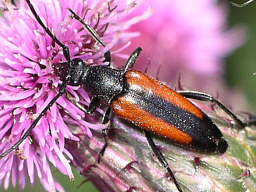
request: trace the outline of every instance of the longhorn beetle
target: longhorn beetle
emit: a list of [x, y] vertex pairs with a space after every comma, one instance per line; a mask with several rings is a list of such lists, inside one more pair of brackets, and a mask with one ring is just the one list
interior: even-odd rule
[[[209, 95], [204, 93], [191, 91], [174, 91], [160, 82], [136, 70], [130, 70], [133, 66], [142, 49], [139, 47], [131, 54], [123, 69], [119, 70], [110, 68], [111, 56], [108, 50], [104, 55], [105, 61], [109, 62], [108, 66], [87, 66], [84, 61], [78, 58], [71, 59], [68, 47], [61, 42], [43, 23], [30, 1], [31, 0], [25, 0], [37, 21], [49, 36], [63, 49], [63, 53], [66, 60], [57, 70], [56, 73], [62, 82], [58, 94], [54, 97], [33, 122], [30, 127], [24, 134], [12, 147], [1, 154], [0, 159], [4, 157], [19, 146], [28, 136], [31, 130], [36, 126], [39, 121], [56, 101], [60, 97], [65, 93], [65, 89], [67, 85], [77, 86], [81, 85], [93, 96], [87, 110], [74, 102], [80, 109], [89, 114], [93, 113], [100, 102], [106, 103], [108, 106], [103, 116], [102, 121], [103, 124], [108, 123], [111, 110], [119, 117], [131, 122], [135, 125], [143, 129], [148, 142], [150, 146], [162, 165], [168, 172], [179, 192], [183, 192], [163, 155], [153, 142], [149, 132], [165, 137], [170, 140], [189, 148], [203, 151], [223, 154], [229, 146], [219, 129], [206, 114], [188, 100], [186, 98], [212, 102], [215, 103], [235, 121], [239, 128], [243, 128], [247, 125], [253, 124], [256, 122], [249, 121], [244, 123], [226, 107], [220, 102]], [[69, 8], [68, 9], [74, 18], [80, 22], [96, 41], [104, 47], [106, 46], [97, 33]], [[105, 144], [101, 150], [98, 160], [100, 164], [100, 159], [108, 145], [107, 138], [108, 129], [103, 129], [103, 135], [105, 140]]]

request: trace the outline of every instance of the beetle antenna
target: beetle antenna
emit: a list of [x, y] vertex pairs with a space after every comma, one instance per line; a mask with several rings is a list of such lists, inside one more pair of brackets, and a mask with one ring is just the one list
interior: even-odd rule
[[89, 33], [94, 39], [95, 41], [99, 43], [104, 47], [106, 47], [106, 45], [94, 29], [83, 21], [72, 9], [68, 8], [68, 9], [72, 14], [73, 17], [80, 22]]
[[30, 9], [34, 16], [37, 21], [45, 31], [54, 41], [56, 43], [63, 49], [63, 53], [66, 60], [68, 61], [72, 60], [70, 58], [69, 48], [65, 45], [51, 32], [48, 27], [46, 27], [35, 10], [33, 5], [31, 4], [30, 0], [26, 0], [27, 3]]
[[230, 2], [233, 6], [240, 7], [240, 8], [243, 7], [247, 6], [249, 4], [255, 0], [249, 0], [246, 2], [241, 4], [233, 3], [235, 2]]
[[[105, 42], [101, 39], [97, 32], [89, 25], [84, 22], [83, 19], [78, 16], [72, 9], [68, 8], [68, 10], [72, 13], [72, 17], [73, 17], [81, 23], [88, 32], [93, 38], [96, 42], [100, 43], [103, 47], [107, 47], [106, 46]], [[104, 58], [106, 59], [102, 62], [109, 62], [108, 66], [110, 65], [111, 61], [111, 56], [110, 51], [108, 51], [104, 53]], [[108, 27], [108, 24], [107, 25]]]
[[[67, 76], [65, 80], [60, 87], [58, 94], [52, 99], [39, 115], [33, 122], [29, 128], [19, 140], [10, 148], [4, 152], [0, 155], [0, 159], [1, 159], [11, 152], [15, 150], [28, 136], [31, 131], [31, 130], [35, 128], [37, 124], [40, 120], [45, 114], [50, 107], [55, 103], [60, 96], [62, 96], [69, 81], [69, 76]], [[43, 23], [39, 16], [35, 10], [34, 6], [31, 4], [30, 0], [26, 0], [27, 3], [30, 9], [34, 16], [37, 21], [45, 31], [53, 40], [55, 42], [63, 49], [63, 53], [65, 58], [67, 61], [67, 62], [71, 62], [69, 51], [69, 49], [67, 46], [60, 42], [60, 41]]]

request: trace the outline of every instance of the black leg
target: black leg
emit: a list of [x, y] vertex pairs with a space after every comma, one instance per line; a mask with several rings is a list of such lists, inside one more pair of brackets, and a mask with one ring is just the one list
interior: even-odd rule
[[178, 93], [187, 98], [196, 99], [196, 100], [205, 101], [211, 102], [216, 104], [227, 114], [234, 120], [239, 127], [239, 128], [243, 128], [248, 125], [252, 125], [255, 124], [255, 120], [246, 122], [244, 123], [233, 113], [223, 104], [210, 95], [204, 93], [193, 91], [177, 91]]
[[[103, 156], [106, 149], [108, 145], [108, 134], [109, 128], [106, 128], [102, 130], [103, 138], [104, 136], [105, 143], [100, 152], [98, 158], [98, 163], [100, 163], [100, 160], [102, 156]], [[110, 110], [111, 112], [110, 107], [108, 107], [105, 112], [102, 119], [102, 123], [105, 124], [109, 122]]]
[[[76, 101], [71, 95], [67, 93], [67, 98], [68, 100], [82, 111], [89, 114], [92, 114], [95, 110], [100, 100], [99, 98], [95, 97], [93, 97], [89, 105], [88, 109], [84, 108], [84, 106], [77, 102]], [[101, 158], [104, 154], [105, 150], [107, 149], [108, 143], [108, 132], [109, 128], [106, 128], [102, 130], [102, 133], [105, 143], [100, 151], [98, 158], [98, 163], [100, 163]], [[110, 107], [108, 107], [104, 114], [102, 118], [102, 123], [105, 124], [109, 122], [110, 111]]]
[[[100, 100], [96, 97], [93, 97], [89, 105], [88, 109], [84, 108], [84, 106], [77, 102], [76, 101], [71, 95], [67, 93], [66, 96], [68, 100], [82, 111], [89, 114], [92, 114], [95, 110]], [[102, 133], [105, 143], [100, 152], [98, 158], [98, 162], [99, 164], [102, 156], [103, 156], [106, 149], [108, 145], [108, 132], [109, 128], [106, 128], [102, 130]], [[110, 107], [108, 107], [105, 112], [102, 119], [102, 123], [105, 124], [109, 122], [110, 111]]]
[[88, 109], [87, 109], [82, 105], [75, 100], [71, 95], [67, 93], [66, 96], [66, 97], [68, 100], [82, 111], [90, 115], [96, 110], [96, 108], [98, 105], [100, 101], [100, 99], [96, 97], [92, 97], [92, 98], [89, 104]]
[[89, 104], [87, 113], [90, 114], [92, 114], [96, 109], [96, 108], [98, 105], [100, 101], [100, 99], [96, 97], [92, 97], [90, 104]]
[[110, 112], [111, 112], [110, 107], [108, 107], [105, 112], [102, 119], [102, 123], [105, 124], [109, 122]]
[[174, 175], [169, 167], [169, 166], [166, 160], [160, 150], [157, 148], [150, 135], [149, 132], [144, 130], [145, 135], [150, 146], [154, 153], [157, 157], [160, 162], [164, 168], [166, 168], [170, 176], [179, 192], [182, 192], [182, 190]]
[[139, 47], [135, 49], [128, 59], [124, 68], [125, 69], [122, 69], [123, 74], [127, 72], [126, 71], [130, 68], [133, 67], [134, 64], [139, 55], [142, 50], [142, 49], [143, 48]]
[[40, 119], [44, 116], [48, 109], [56, 102], [58, 98], [64, 94], [67, 83], [65, 82], [64, 81], [59, 90], [59, 92], [49, 103], [43, 110], [39, 115], [33, 122], [29, 128], [19, 140], [10, 148], [0, 155], [0, 160], [12, 151], [16, 149], [28, 136], [32, 129], [35, 128]]
[[108, 134], [109, 128], [106, 128], [102, 130], [102, 134], [104, 138], [105, 143], [100, 152], [98, 156], [98, 162], [100, 165], [101, 157], [103, 157], [105, 151], [108, 145]]
[[[77, 102], [76, 101], [71, 95], [67, 93], [66, 96], [68, 100], [82, 111], [89, 114], [92, 114], [95, 110], [100, 100], [96, 97], [93, 97], [89, 105], [88, 109], [84, 108], [84, 106]], [[98, 162], [99, 164], [102, 156], [103, 156], [106, 149], [108, 145], [108, 132], [109, 128], [106, 128], [102, 130], [102, 133], [105, 143], [100, 152], [98, 156]], [[102, 119], [102, 123], [105, 124], [109, 122], [110, 111], [110, 107], [108, 107], [105, 112]]]
[[52, 33], [43, 23], [39, 16], [36, 12], [33, 6], [29, 0], [26, 0], [27, 3], [30, 8], [30, 9], [32, 12], [37, 21], [45, 31], [54, 41], [55, 42], [61, 47], [62, 47], [64, 56], [67, 61], [71, 61], [70, 60], [69, 48], [62, 43], [60, 41], [56, 36], [52, 34]]
[[111, 55], [110, 51], [108, 51], [104, 53], [104, 58], [105, 58], [103, 62], [105, 63], [106, 62], [110, 63], [107, 65], [110, 66], [111, 60]]

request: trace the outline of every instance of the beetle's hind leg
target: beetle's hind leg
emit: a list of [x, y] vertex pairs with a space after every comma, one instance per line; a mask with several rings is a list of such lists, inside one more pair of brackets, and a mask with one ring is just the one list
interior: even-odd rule
[[162, 165], [168, 172], [168, 173], [173, 181], [175, 185], [179, 192], [182, 192], [182, 190], [174, 175], [169, 166], [161, 151], [157, 148], [150, 135], [148, 131], [144, 130], [145, 135], [150, 146], [154, 153], [155, 154]]
[[222, 103], [218, 100], [216, 99], [212, 96], [211, 95], [200, 92], [194, 91], [176, 91], [180, 94], [186, 98], [194, 99], [196, 100], [210, 102], [217, 104], [221, 109], [233, 119], [238, 126], [240, 128], [244, 128], [245, 126], [252, 125], [256, 125], [256, 119], [248, 120], [250, 121], [243, 122], [231, 111]]
[[[108, 127], [104, 129], [103, 128], [102, 133], [105, 143], [100, 151], [98, 158], [98, 163], [100, 163], [101, 158], [104, 154], [105, 151], [107, 147], [109, 142], [108, 142], [109, 140], [108, 135], [109, 131], [109, 127]], [[105, 112], [103, 116], [102, 121], [103, 124], [107, 124], [109, 122], [109, 118], [111, 110], [110, 107], [108, 107]]]
[[103, 157], [104, 153], [108, 146], [109, 142], [108, 131], [109, 133], [109, 128], [106, 128], [102, 130], [102, 134], [105, 142], [99, 153], [97, 162], [100, 164], [101, 160], [101, 157]]

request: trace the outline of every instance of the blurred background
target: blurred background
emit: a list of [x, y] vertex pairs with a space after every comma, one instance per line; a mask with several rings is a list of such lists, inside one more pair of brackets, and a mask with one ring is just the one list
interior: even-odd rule
[[[245, 44], [235, 51], [226, 59], [226, 68], [224, 77], [228, 86], [237, 88], [244, 92], [251, 106], [250, 110], [254, 113], [256, 112], [256, 91], [255, 87], [256, 83], [256, 76], [252, 74], [256, 71], [256, 56], [255, 52], [256, 46], [256, 22], [255, 18], [256, 14], [256, 2], [253, 2], [246, 7], [240, 8], [229, 6], [230, 10], [229, 21], [230, 27], [235, 25], [240, 24], [247, 27], [248, 33], [248, 38]], [[235, 1], [236, 3], [240, 3], [242, 1]]]
[[[241, 47], [234, 51], [231, 55], [226, 58], [225, 71], [223, 78], [226, 84], [233, 89], [239, 90], [243, 92], [245, 96], [248, 101], [249, 111], [256, 114], [256, 98], [255, 100], [256, 92], [256, 75], [252, 75], [256, 70], [256, 22], [256, 1], [243, 8], [239, 8], [228, 5], [230, 10], [228, 18], [229, 27], [240, 25], [246, 28], [248, 33], [247, 40]], [[60, 182], [66, 191], [73, 191], [80, 192], [78, 191], [89, 192], [95, 192], [97, 191], [93, 185], [89, 181], [79, 187], [77, 186], [85, 180], [85, 177], [80, 177], [78, 172], [77, 174], [75, 169], [73, 171], [75, 175], [75, 182], [70, 182], [67, 176], [63, 176], [53, 168], [52, 171], [55, 175], [55, 179]], [[34, 186], [31, 186], [29, 183], [24, 190], [24, 191], [28, 192], [32, 191], [43, 192], [44, 190], [39, 181], [37, 179]], [[9, 188], [8, 192], [22, 191], [18, 188]], [[2, 186], [1, 191], [5, 191]], [[221, 2], [227, 3], [227, 1], [223, 1]], [[241, 3], [237, 0], [236, 3]]]

